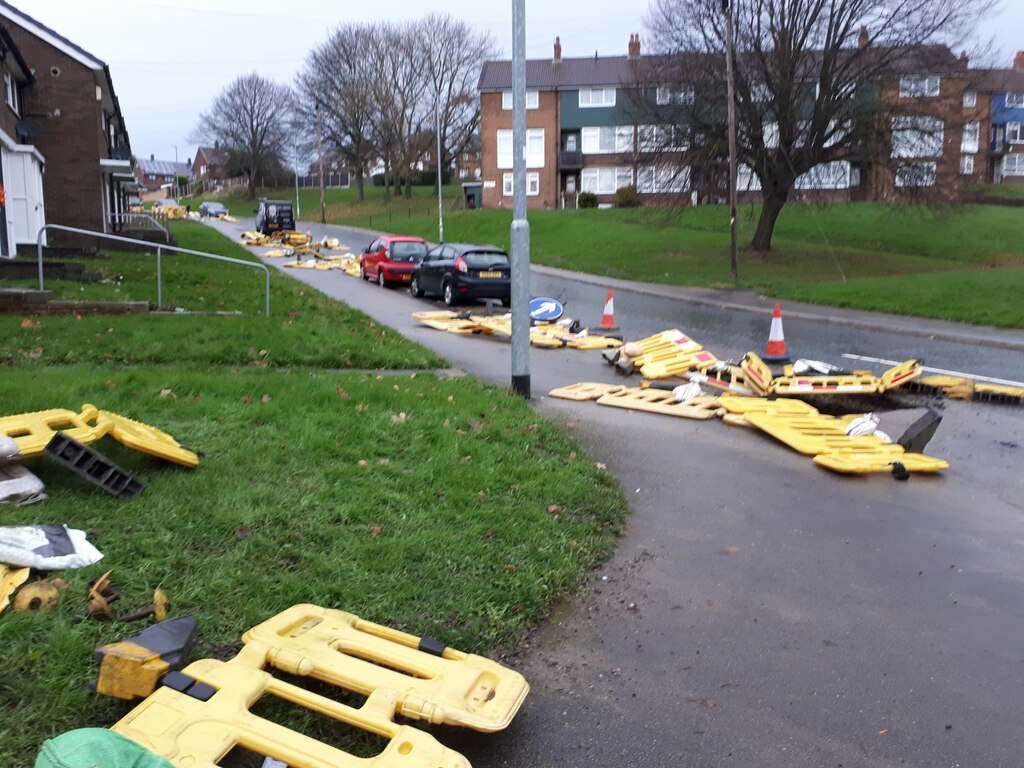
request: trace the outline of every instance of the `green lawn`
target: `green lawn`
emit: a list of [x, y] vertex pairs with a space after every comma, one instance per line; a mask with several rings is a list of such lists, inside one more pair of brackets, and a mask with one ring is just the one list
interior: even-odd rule
[[[146, 603], [158, 585], [167, 591], [175, 614], [199, 618], [199, 637], [192, 657], [231, 655], [245, 629], [297, 602], [322, 603], [482, 654], [514, 646], [553, 602], [574, 592], [584, 575], [609, 554], [625, 515], [625, 501], [614, 480], [584, 456], [573, 442], [507, 390], [434, 374], [446, 363], [361, 314], [332, 302], [283, 275], [274, 275], [271, 319], [263, 318], [258, 274], [183, 259], [165, 274], [176, 305], [241, 310], [242, 314], [1, 318], [0, 395], [4, 415], [57, 407], [77, 409], [86, 401], [163, 429], [206, 455], [195, 471], [174, 467], [105, 439], [94, 446], [147, 485], [144, 494], [119, 502], [39, 457], [26, 462], [45, 482], [50, 499], [29, 507], [0, 508], [1, 524], [62, 523], [84, 529], [105, 556], [96, 566], [57, 574], [69, 584], [57, 609], [36, 615], [4, 611], [0, 624], [0, 763], [28, 767], [43, 739], [71, 728], [113, 724], [129, 705], [89, 694], [83, 686], [96, 672], [92, 648], [141, 631], [144, 625], [83, 621], [88, 580], [111, 568], [124, 612]], [[153, 266], [143, 255], [111, 255], [109, 261], [90, 262], [120, 281], [84, 286], [53, 284], [65, 295], [151, 297]], [[173, 232], [183, 246], [238, 255], [240, 250], [199, 224], [178, 223]], [[323, 724], [311, 734], [337, 744], [346, 732]]]

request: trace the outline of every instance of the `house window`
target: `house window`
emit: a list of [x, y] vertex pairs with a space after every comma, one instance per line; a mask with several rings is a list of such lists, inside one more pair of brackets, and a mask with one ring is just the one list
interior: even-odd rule
[[659, 105], [686, 105], [693, 104], [695, 99], [695, 93], [693, 87], [670, 87], [664, 86], [656, 88], [656, 103]]
[[963, 95], [962, 104], [963, 108], [972, 108], [976, 106], [977, 98], [976, 92], [972, 90], [966, 90]]
[[639, 151], [645, 153], [654, 153], [664, 151], [686, 151], [688, 148], [687, 132], [685, 128], [671, 125], [643, 125], [638, 127], [638, 137]]
[[686, 191], [689, 185], [689, 167], [659, 166], [655, 167], [642, 167], [637, 170], [637, 191], [644, 194], [679, 193]]
[[6, 103], [16, 114], [20, 115], [18, 87], [11, 73], [4, 70], [3, 80], [4, 78], [5, 96]]
[[1024, 92], [1018, 93], [1006, 93], [1005, 106], [1008, 108], [1019, 108], [1024, 107]]
[[930, 162], [902, 165], [896, 171], [895, 183], [896, 187], [905, 188], [930, 187], [935, 185], [936, 163]]
[[581, 108], [604, 107], [611, 107], [615, 106], [616, 100], [616, 89], [612, 87], [610, 88], [593, 88], [581, 89], [579, 92], [579, 105]]
[[765, 122], [763, 125], [763, 135], [764, 145], [766, 149], [773, 149], [779, 147], [780, 134], [778, 122]]
[[1024, 123], [1018, 122], [1011, 122], [1006, 124], [1005, 135], [1006, 142], [1011, 143], [1024, 143]]
[[795, 182], [795, 188], [800, 189], [844, 189], [851, 186], [851, 171], [849, 161], [834, 161], [820, 164], [798, 177]]
[[892, 117], [892, 158], [940, 157], [942, 153], [944, 122], [934, 117]]
[[967, 176], [973, 175], [974, 171], [974, 157], [971, 155], [963, 155], [960, 159], [960, 174]]
[[940, 89], [940, 76], [935, 76], [910, 75], [912, 76], [905, 76], [900, 78], [899, 96], [905, 98], [934, 97], [939, 95]]
[[614, 194], [617, 189], [633, 184], [632, 168], [626, 167], [624, 168], [584, 168], [581, 173], [581, 191], [597, 194]]
[[206, 166], [205, 164], [200, 166], [200, 176], [205, 176], [207, 172], [207, 164]]
[[582, 154], [625, 153], [632, 152], [634, 147], [632, 126], [607, 126], [605, 127], [585, 127], [581, 129]]
[[[539, 173], [527, 173], [527, 196], [535, 196], [539, 195]], [[505, 173], [503, 176], [503, 196], [512, 196], [514, 189], [514, 173]]]
[[751, 100], [756, 103], [763, 103], [771, 101], [772, 96], [771, 91], [767, 84], [762, 82], [756, 82], [751, 84], [750, 91]]
[[[544, 167], [544, 141], [545, 133], [544, 129], [528, 129], [526, 133], [526, 163], [528, 168], [537, 168]], [[497, 168], [502, 169], [513, 168], [513, 131], [509, 129], [502, 129], [497, 131]]]
[[757, 191], [761, 189], [761, 184], [760, 180], [749, 166], [740, 163], [737, 168], [737, 191], [742, 192]]
[[1024, 176], [1024, 154], [1012, 154], [1004, 156], [1003, 167], [1003, 176]]
[[979, 146], [979, 135], [980, 125], [977, 121], [964, 124], [962, 133], [961, 152], [966, 153], [974, 153], [978, 152]]
[[[539, 92], [535, 90], [526, 90], [526, 110], [538, 109], [539, 105]], [[502, 110], [513, 110], [513, 95], [512, 91], [504, 91], [502, 94]]]

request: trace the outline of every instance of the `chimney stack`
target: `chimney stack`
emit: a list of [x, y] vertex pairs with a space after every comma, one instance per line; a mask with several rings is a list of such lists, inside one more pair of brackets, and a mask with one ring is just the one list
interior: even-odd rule
[[870, 39], [867, 26], [862, 26], [859, 33], [858, 42], [860, 48], [864, 49], [870, 46]]
[[639, 59], [641, 54], [640, 38], [639, 34], [631, 34], [628, 46], [628, 59]]
[[155, 154], [151, 154], [151, 155], [150, 159], [152, 163], [153, 162], [155, 161]]
[[561, 48], [560, 37], [556, 36], [554, 43], [553, 63], [560, 63], [562, 58], [561, 54], [562, 50]]
[[966, 69], [968, 66], [969, 59], [966, 50], [962, 50], [960, 56], [960, 63], [962, 67]]
[[1024, 51], [1018, 51], [1015, 56], [1014, 60], [1013, 69], [1019, 72], [1024, 72]]

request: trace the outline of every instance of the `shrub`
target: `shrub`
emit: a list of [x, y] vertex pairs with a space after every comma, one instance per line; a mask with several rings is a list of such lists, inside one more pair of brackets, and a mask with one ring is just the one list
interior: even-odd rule
[[578, 196], [578, 208], [597, 208], [597, 199], [596, 194], [589, 192], [581, 192]]
[[616, 207], [625, 208], [634, 208], [638, 206], [637, 195], [637, 189], [635, 185], [629, 185], [617, 189], [615, 195]]

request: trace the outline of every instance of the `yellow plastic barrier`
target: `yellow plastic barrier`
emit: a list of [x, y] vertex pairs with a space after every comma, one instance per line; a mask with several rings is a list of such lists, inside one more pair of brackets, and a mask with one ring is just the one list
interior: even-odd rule
[[294, 250], [290, 248], [274, 248], [261, 254], [262, 257], [267, 258], [285, 258], [294, 256]]
[[93, 405], [84, 405], [81, 414], [65, 409], [52, 409], [8, 416], [0, 418], [0, 436], [12, 438], [22, 456], [40, 455], [54, 435], [58, 431], [83, 444], [89, 444], [103, 437], [110, 429], [109, 425], [89, 423], [96, 419], [98, 411]]
[[922, 372], [922, 368], [918, 360], [911, 359], [885, 371], [880, 378], [879, 392], [885, 392], [904, 385], [921, 376]]
[[246, 632], [242, 640], [264, 650], [267, 662], [287, 673], [306, 675], [364, 695], [385, 689], [394, 692], [394, 713], [437, 724], [459, 725], [486, 732], [503, 730], [512, 720], [530, 689], [522, 675], [486, 658], [448, 648], [438, 643], [364, 620], [347, 612], [310, 605], [297, 605]]
[[777, 415], [789, 414], [796, 415], [814, 415], [818, 413], [817, 409], [812, 405], [801, 400], [788, 398], [778, 398], [774, 399], [745, 397], [731, 394], [719, 396], [720, 404], [730, 413], [740, 415], [751, 413], [765, 413]]
[[[236, 746], [279, 761], [293, 768], [470, 768], [468, 761], [458, 753], [448, 749], [427, 733], [407, 725], [396, 725], [392, 719], [400, 692], [383, 688], [371, 693], [363, 706], [357, 709], [278, 680], [261, 669], [268, 649], [260, 644], [246, 646], [236, 658], [227, 663], [209, 659], [198, 661], [185, 668], [179, 679], [198, 681], [184, 692], [162, 686], [112, 727], [114, 731], [172, 762], [178, 768], [214, 768]], [[372, 758], [360, 758], [250, 713], [250, 707], [263, 696], [271, 696], [389, 739], [382, 753]], [[209, 685], [215, 692], [205, 701], [195, 696], [201, 687], [203, 697], [210, 693]]]
[[808, 376], [780, 377], [772, 380], [769, 392], [782, 395], [803, 394], [872, 394], [880, 391], [881, 381], [872, 374], [852, 374], [848, 375], [824, 376]]
[[922, 454], [893, 451], [889, 454], [881, 453], [853, 453], [841, 451], [819, 455], [814, 458], [814, 463], [829, 470], [846, 474], [861, 474], [891, 471], [895, 463], [900, 463], [907, 472], [920, 473], [937, 473], [949, 468], [948, 462]]
[[720, 403], [717, 397], [699, 396], [683, 403], [677, 402], [674, 394], [670, 391], [658, 389], [628, 388], [623, 390], [606, 393], [597, 399], [597, 404], [692, 419], [705, 420], [721, 415]]
[[179, 465], [191, 468], [198, 466], [199, 458], [195, 452], [182, 446], [170, 435], [152, 426], [106, 411], [97, 411], [94, 406], [87, 404], [83, 406], [83, 413], [90, 409], [96, 412], [97, 425], [103, 428], [112, 437], [128, 447], [166, 460]]
[[10, 603], [10, 597], [29, 577], [31, 569], [27, 567], [16, 567], [0, 563], [0, 613], [2, 613]]
[[578, 401], [598, 400], [603, 395], [628, 389], [626, 386], [591, 382], [581, 382], [576, 384], [554, 389], [549, 392], [549, 396], [557, 398]]
[[[745, 420], [802, 454], [811, 456], [838, 451], [889, 453], [893, 445], [874, 435], [846, 436], [846, 421], [821, 414], [807, 415], [781, 415], [749, 412], [744, 415]], [[902, 448], [897, 445], [897, 449], [902, 452]]]
[[770, 367], [755, 353], [750, 351], [742, 359], [740, 365], [746, 380], [747, 386], [751, 388], [756, 395], [767, 395], [771, 390], [773, 377]]
[[675, 376], [681, 376], [692, 370], [704, 371], [719, 361], [712, 353], [705, 350], [691, 351], [684, 351], [680, 349], [672, 354], [666, 355], [645, 363], [640, 367], [640, 371], [646, 379], [663, 379]]

